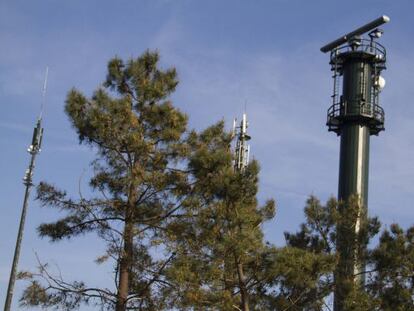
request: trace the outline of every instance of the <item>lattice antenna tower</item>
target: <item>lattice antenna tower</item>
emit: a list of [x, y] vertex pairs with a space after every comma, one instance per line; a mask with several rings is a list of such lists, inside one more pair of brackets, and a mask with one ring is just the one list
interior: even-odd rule
[[235, 157], [234, 162], [234, 169], [237, 171], [244, 171], [249, 162], [250, 146], [247, 142], [252, 138], [247, 134], [248, 123], [247, 120], [247, 114], [243, 113], [242, 119], [239, 126], [237, 126], [237, 119], [234, 119], [233, 124], [233, 135], [236, 139], [236, 141], [234, 153]]

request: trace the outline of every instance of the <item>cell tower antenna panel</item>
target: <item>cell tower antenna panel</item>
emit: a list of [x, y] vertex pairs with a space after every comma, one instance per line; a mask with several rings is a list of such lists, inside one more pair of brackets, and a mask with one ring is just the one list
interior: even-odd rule
[[342, 36], [335, 40], [327, 44], [321, 48], [321, 52], [326, 53], [345, 43], [350, 39], [355, 36], [359, 36], [373, 29], [390, 21], [389, 17], [385, 15], [382, 16], [370, 22], [343, 36]]
[[247, 118], [245, 113], [243, 114], [242, 125], [242, 134], [244, 135], [246, 134], [247, 126], [247, 121], [246, 117]]
[[233, 137], [235, 137], [236, 133], [237, 123], [237, 119], [235, 119], [237, 118], [233, 119], [232, 136]]
[[236, 119], [234, 120], [233, 129], [233, 137], [236, 138], [235, 151], [235, 161], [234, 166], [236, 171], [243, 171], [247, 166], [249, 162], [249, 158], [250, 148], [246, 141], [251, 139], [247, 132], [248, 125], [246, 112], [244, 113], [241, 121], [239, 126], [236, 126]]

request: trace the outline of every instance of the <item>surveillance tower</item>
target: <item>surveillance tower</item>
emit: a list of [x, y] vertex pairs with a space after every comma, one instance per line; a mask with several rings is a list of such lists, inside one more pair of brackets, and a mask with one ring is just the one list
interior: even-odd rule
[[[329, 130], [334, 132], [341, 137], [339, 175], [338, 199], [346, 202], [352, 197], [358, 198], [359, 214], [355, 222], [353, 237], [357, 236], [361, 228], [361, 224], [366, 216], [368, 197], [369, 149], [370, 136], [379, 134], [384, 128], [384, 111], [379, 104], [379, 94], [386, 82], [380, 74], [386, 67], [386, 49], [375, 40], [382, 36], [383, 31], [377, 27], [389, 21], [388, 16], [382, 16], [377, 19], [335, 40], [321, 48], [322, 53], [330, 52], [330, 63], [334, 81], [332, 100], [332, 104], [327, 113], [327, 125]], [[359, 254], [356, 238], [341, 236], [341, 230], [339, 227], [337, 245], [340, 256], [338, 268], [335, 274], [336, 286], [334, 301], [334, 311], [343, 311], [343, 300], [346, 293], [345, 284], [350, 280], [361, 284], [365, 282], [364, 273], [365, 265]], [[369, 39], [361, 37], [368, 32]]]

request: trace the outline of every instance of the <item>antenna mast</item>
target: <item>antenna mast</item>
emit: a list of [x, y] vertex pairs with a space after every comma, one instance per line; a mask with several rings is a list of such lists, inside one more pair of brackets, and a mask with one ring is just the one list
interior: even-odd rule
[[[368, 203], [369, 152], [370, 136], [377, 135], [384, 130], [384, 111], [379, 102], [379, 94], [385, 85], [385, 81], [380, 72], [386, 68], [386, 48], [376, 41], [381, 37], [383, 31], [376, 27], [389, 22], [390, 18], [384, 15], [329, 43], [321, 48], [322, 53], [330, 52], [330, 62], [334, 83], [332, 99], [332, 104], [327, 113], [327, 124], [329, 131], [335, 132], [340, 138], [340, 158], [338, 196], [339, 201], [347, 202], [353, 197], [358, 198], [358, 215], [355, 220], [355, 224], [352, 230], [344, 227], [338, 228], [337, 239], [337, 249], [339, 253], [339, 261], [335, 276], [334, 311], [346, 311], [345, 300], [349, 292], [349, 281], [351, 280], [355, 285], [363, 287], [365, 280], [365, 262], [360, 250], [361, 246], [357, 238], [366, 219]], [[369, 38], [362, 36], [367, 32]]]
[[42, 91], [42, 101], [40, 113], [33, 133], [32, 142], [27, 151], [31, 156], [31, 158], [29, 166], [25, 173], [23, 180], [23, 184], [25, 185], [25, 192], [19, 227], [14, 254], [12, 266], [9, 280], [6, 299], [4, 309], [4, 311], [10, 311], [11, 307], [18, 263], [20, 255], [21, 244], [22, 242], [29, 197], [31, 188], [33, 185], [32, 180], [35, 164], [36, 155], [41, 152], [41, 148], [43, 133], [43, 129], [41, 123], [43, 110], [46, 100], [46, 92], [48, 73], [48, 68], [46, 68], [45, 80]]
[[243, 113], [242, 120], [239, 127], [236, 126], [237, 122], [237, 119], [234, 120], [233, 125], [233, 136], [237, 136], [237, 140], [235, 148], [235, 152], [234, 169], [237, 171], [243, 171], [247, 167], [249, 160], [250, 147], [246, 142], [252, 138], [247, 134], [247, 130], [248, 126], [247, 117], [246, 113]]

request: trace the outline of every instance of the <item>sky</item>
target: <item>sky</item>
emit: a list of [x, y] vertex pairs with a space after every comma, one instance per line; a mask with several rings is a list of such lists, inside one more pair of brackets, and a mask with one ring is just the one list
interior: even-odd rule
[[[74, 86], [88, 96], [105, 80], [107, 60], [115, 56], [127, 59], [138, 56], [147, 49], [160, 51], [162, 68], [176, 67], [180, 83], [172, 99], [175, 105], [188, 114], [190, 127], [200, 130], [220, 120], [225, 120], [229, 128], [234, 117], [240, 118], [244, 111], [248, 116], [251, 139], [251, 154], [261, 164], [259, 201], [274, 198], [277, 203], [277, 217], [264, 227], [266, 239], [277, 245], [284, 245], [283, 231], [296, 231], [304, 219], [303, 208], [309, 195], [315, 195], [323, 202], [337, 194], [339, 157], [339, 138], [324, 126], [332, 89], [329, 56], [320, 52], [320, 47], [338, 37], [384, 14], [391, 18], [380, 41], [387, 49], [387, 70], [382, 74], [388, 82], [379, 99], [386, 115], [385, 132], [371, 138], [369, 197], [369, 214], [379, 216], [386, 227], [395, 222], [407, 227], [413, 224], [412, 210], [414, 177], [414, 87], [414, 61], [413, 52], [414, 22], [412, 18], [414, 3], [410, 0], [391, 1], [273, 0], [218, 0], [62, 1], [53, 0], [25, 1], [0, 0], [0, 140], [1, 146], [0, 183], [0, 305], [4, 302], [24, 192], [22, 178], [29, 162], [29, 154], [25, 152], [30, 143], [34, 124], [39, 113], [45, 68], [49, 67], [47, 98], [43, 121], [45, 132], [41, 153], [38, 157], [34, 174], [35, 183], [44, 180], [52, 183], [76, 197], [80, 189], [87, 194], [87, 175], [94, 151], [80, 144], [63, 110], [66, 94]], [[56, 243], [37, 237], [36, 228], [40, 223], [55, 220], [60, 215], [51, 209], [41, 208], [31, 194], [19, 266], [19, 270], [34, 270], [37, 265], [36, 253], [41, 260], [59, 268], [64, 276], [70, 279], [83, 279], [92, 284], [112, 285], [110, 270], [97, 267], [93, 260], [104, 250], [94, 235]], [[13, 309], [19, 309], [17, 301], [25, 284], [17, 281]], [[94, 310], [86, 307], [80, 310]]]

